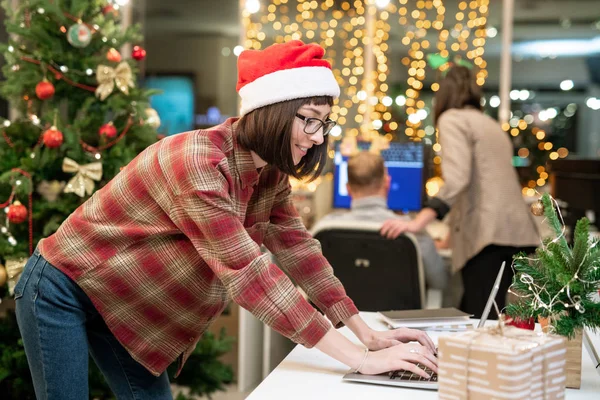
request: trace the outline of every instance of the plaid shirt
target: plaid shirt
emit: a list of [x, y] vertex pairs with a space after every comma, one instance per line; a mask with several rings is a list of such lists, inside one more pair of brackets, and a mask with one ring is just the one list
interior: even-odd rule
[[180, 355], [179, 370], [211, 322], [219, 316], [231, 299], [281, 334], [308, 347], [314, 346], [331, 327], [330, 323], [303, 298], [289, 279], [259, 248], [263, 243], [276, 255], [288, 273], [337, 327], [358, 311], [321, 253], [320, 246], [305, 229], [292, 203], [288, 176], [268, 166], [258, 173], [250, 153], [235, 143], [235, 118], [209, 130], [183, 133], [164, 139], [143, 151], [106, 186], [98, 191], [66, 220], [56, 233], [40, 242], [39, 250], [49, 262], [72, 278], [89, 296], [113, 333], [134, 358], [157, 376]]

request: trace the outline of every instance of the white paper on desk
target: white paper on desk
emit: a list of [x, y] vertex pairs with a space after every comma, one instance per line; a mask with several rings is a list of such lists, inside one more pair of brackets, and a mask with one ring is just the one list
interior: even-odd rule
[[407, 321], [391, 320], [386, 318], [382, 318], [386, 324], [393, 328], [401, 328], [401, 327], [417, 329], [441, 329], [445, 328], [450, 329], [465, 329], [474, 325], [473, 320], [457, 320], [456, 318], [448, 319], [425, 320], [413, 321]]

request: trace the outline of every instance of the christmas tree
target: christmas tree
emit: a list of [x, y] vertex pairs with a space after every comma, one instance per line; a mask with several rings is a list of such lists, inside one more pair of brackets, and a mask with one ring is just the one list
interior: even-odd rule
[[548, 318], [554, 333], [568, 337], [574, 337], [577, 331], [585, 327], [595, 329], [600, 328], [600, 304], [596, 298], [600, 284], [600, 257], [599, 240], [589, 238], [589, 221], [584, 217], [576, 223], [573, 246], [569, 246], [565, 236], [565, 228], [554, 206], [553, 200], [548, 194], [544, 194], [539, 202], [532, 205], [532, 211], [536, 215], [544, 215], [547, 222], [554, 232], [555, 237], [544, 239], [542, 246], [537, 249], [535, 257], [531, 257], [521, 254], [514, 257], [515, 276], [510, 291], [520, 298], [518, 302], [507, 306], [507, 313], [510, 317], [522, 320], [541, 317]]
[[[10, 36], [9, 42], [0, 46], [6, 61], [3, 71], [5, 79], [0, 88], [0, 94], [8, 100], [16, 116], [0, 121], [0, 209], [7, 213], [0, 223], [0, 299], [6, 295], [5, 282], [12, 291], [27, 259], [40, 239], [54, 233], [66, 217], [111, 179], [143, 149], [157, 141], [158, 114], [150, 107], [149, 99], [153, 92], [141, 89], [136, 82], [137, 64], [147, 54], [139, 44], [142, 39], [138, 25], [123, 29], [120, 23], [118, 5], [102, 0], [23, 0], [16, 9], [11, 1], [2, 2], [7, 16], [5, 25]], [[13, 311], [0, 320], [1, 351], [0, 360], [0, 391], [12, 399], [35, 398]], [[197, 393], [209, 393], [222, 388], [222, 383], [231, 381], [231, 368], [218, 363], [217, 358], [230, 349], [230, 338], [208, 336], [203, 339], [194, 355], [211, 361], [195, 382], [192, 375], [186, 382]], [[90, 376], [90, 393], [96, 398], [107, 398], [113, 395], [93, 367]]]
[[118, 22], [118, 12], [104, 0], [74, 0], [68, 1], [28, 0], [19, 3], [19, 8], [13, 9], [10, 2], [4, 2], [7, 18], [5, 25], [12, 39], [1, 47], [6, 60], [1, 92], [18, 114], [16, 118], [1, 121], [2, 133], [0, 140], [0, 200], [7, 209], [7, 222], [2, 229], [4, 240], [0, 240], [0, 258], [6, 261], [27, 257], [38, 240], [54, 232], [63, 220], [96, 190], [111, 179], [139, 152], [157, 140], [156, 119], [149, 107], [149, 92], [138, 88], [135, 82], [136, 63], [146, 55], [140, 46], [133, 47], [132, 57], [123, 57], [119, 51], [126, 44], [140, 42], [139, 27], [122, 30]]

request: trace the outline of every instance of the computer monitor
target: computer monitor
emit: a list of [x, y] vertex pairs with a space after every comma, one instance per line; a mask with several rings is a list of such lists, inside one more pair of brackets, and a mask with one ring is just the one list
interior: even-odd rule
[[[425, 198], [425, 181], [426, 177], [425, 158], [426, 149], [423, 144], [414, 142], [402, 143], [391, 142], [388, 149], [381, 151], [388, 173], [391, 177], [391, 184], [388, 199], [388, 206], [391, 210], [404, 212], [417, 211], [421, 209]], [[334, 185], [333, 208], [350, 208], [351, 199], [347, 191], [346, 184], [348, 179], [347, 168], [348, 157], [341, 154], [338, 142], [335, 147], [334, 162], [335, 166], [334, 175]], [[368, 150], [370, 143], [358, 142], [359, 150]]]
[[194, 75], [186, 73], [169, 73], [165, 72], [155, 73], [149, 72], [143, 82], [143, 87], [149, 89], [156, 89], [161, 92], [150, 97], [150, 104], [157, 112], [161, 121], [161, 125], [157, 130], [159, 134], [171, 135], [192, 130], [195, 128], [195, 90]]

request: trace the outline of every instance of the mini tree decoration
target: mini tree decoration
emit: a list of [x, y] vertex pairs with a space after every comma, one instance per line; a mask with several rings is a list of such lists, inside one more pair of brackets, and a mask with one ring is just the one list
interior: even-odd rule
[[514, 256], [515, 276], [510, 291], [520, 298], [518, 302], [507, 306], [507, 314], [514, 318], [526, 319], [543, 317], [548, 319], [550, 329], [553, 333], [572, 338], [584, 327], [595, 329], [600, 328], [600, 304], [595, 300], [600, 284], [600, 253], [597, 239], [589, 239], [589, 221], [584, 217], [576, 223], [573, 247], [569, 246], [565, 237], [565, 229], [559, 209], [554, 207], [555, 202], [547, 193], [541, 197], [545, 219], [555, 234], [554, 238], [544, 239], [541, 247], [537, 248], [535, 257], [528, 257], [522, 254]]

